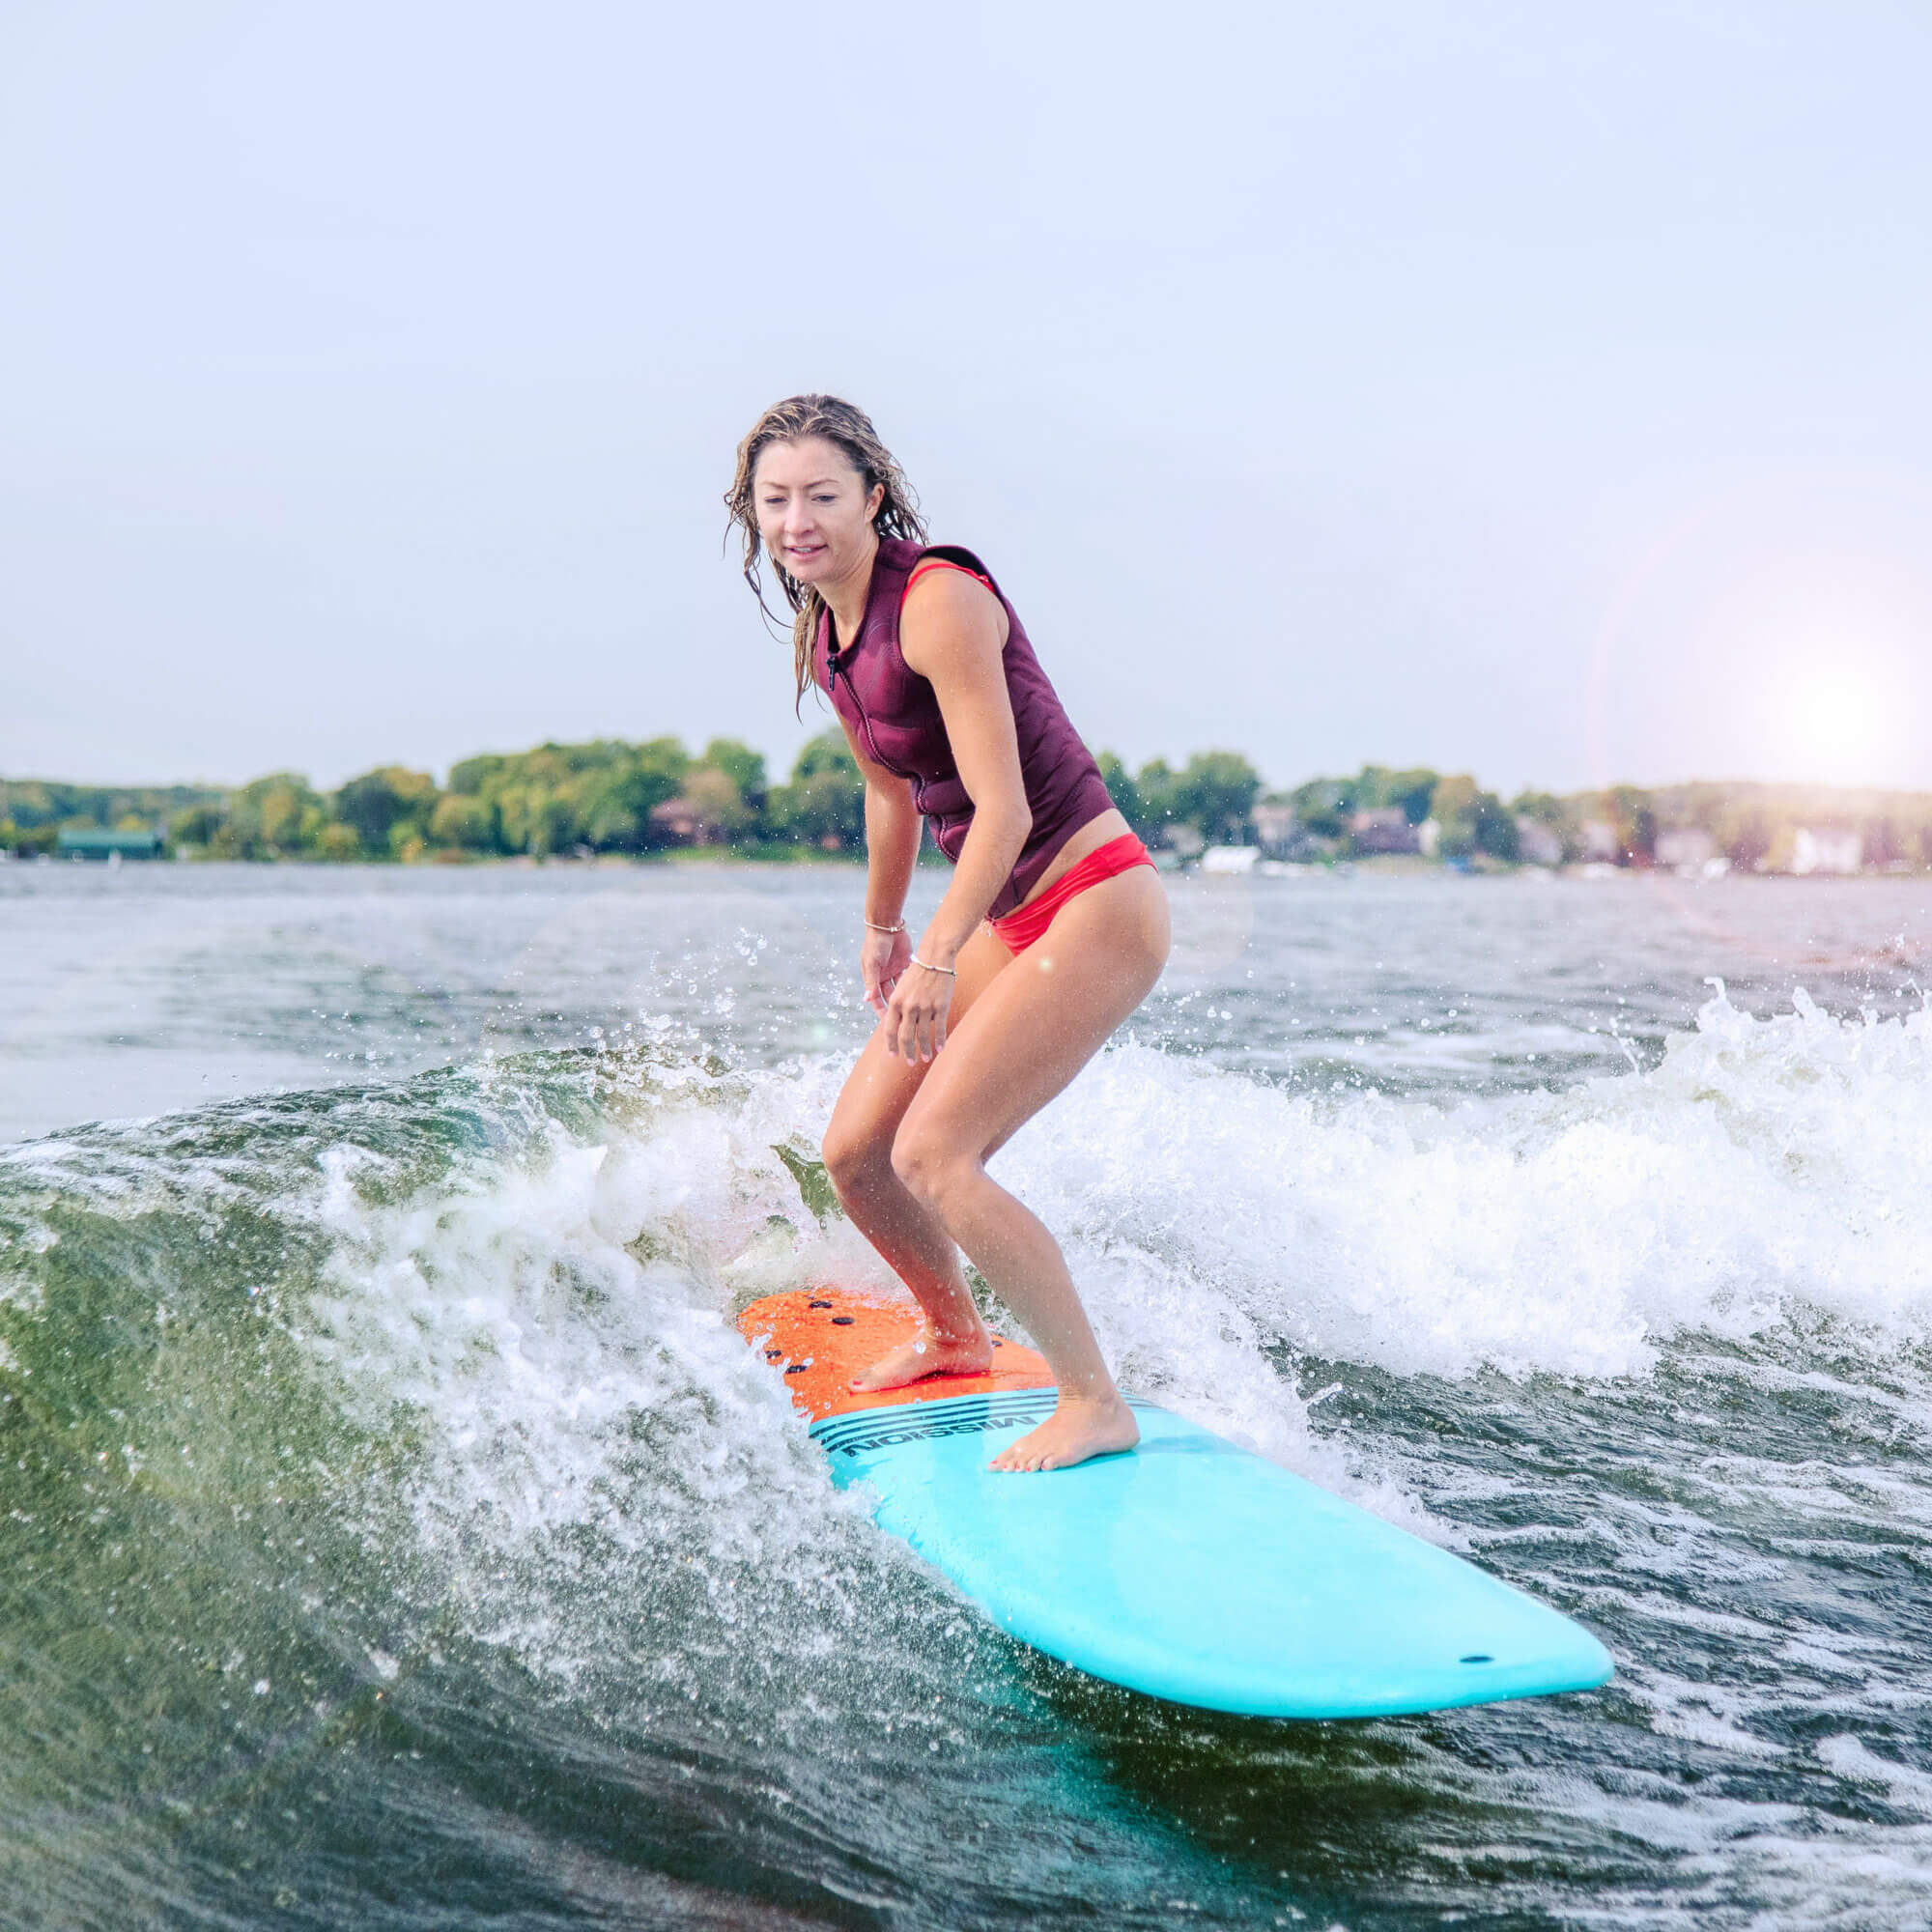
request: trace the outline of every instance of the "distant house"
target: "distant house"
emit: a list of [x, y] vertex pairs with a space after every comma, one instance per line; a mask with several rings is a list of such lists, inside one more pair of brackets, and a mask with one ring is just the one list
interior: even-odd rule
[[697, 842], [702, 829], [696, 810], [691, 801], [680, 796], [663, 802], [650, 809], [649, 817], [654, 830], [668, 842], [682, 844]]
[[1396, 854], [1414, 854], [1421, 849], [1417, 830], [1399, 807], [1359, 810], [1350, 819], [1350, 835], [1355, 850], [1364, 855]]
[[165, 838], [159, 831], [78, 830], [62, 829], [58, 834], [57, 850], [60, 856], [79, 860], [108, 860], [117, 859], [149, 860], [163, 857], [166, 847]]
[[1619, 863], [1624, 855], [1622, 841], [1614, 824], [1599, 819], [1584, 821], [1580, 829], [1581, 857], [1585, 863]]
[[1702, 871], [1716, 853], [1716, 840], [1710, 832], [1696, 827], [1673, 827], [1659, 831], [1655, 838], [1654, 856], [1656, 866], [1689, 874]]
[[1562, 863], [1564, 855], [1563, 841], [1554, 829], [1543, 821], [1520, 814], [1516, 818], [1519, 845], [1519, 856], [1523, 863], [1543, 867], [1556, 867]]
[[1862, 868], [1864, 837], [1857, 831], [1821, 831], [1800, 827], [1795, 833], [1787, 871], [1796, 876], [1822, 874], [1855, 874]]
[[1284, 857], [1294, 839], [1297, 824], [1296, 810], [1290, 804], [1262, 802], [1251, 807], [1250, 815], [1258, 844], [1264, 855], [1273, 858]]

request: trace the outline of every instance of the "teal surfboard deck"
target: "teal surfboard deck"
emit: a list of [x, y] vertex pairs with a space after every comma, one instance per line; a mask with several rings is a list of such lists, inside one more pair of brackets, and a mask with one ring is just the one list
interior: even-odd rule
[[1133, 1399], [1143, 1439], [1136, 1451], [1040, 1475], [994, 1473], [985, 1464], [1004, 1445], [1051, 1412], [1056, 1391], [1048, 1388], [918, 1402], [833, 1415], [812, 1426], [839, 1488], [867, 1484], [876, 1496], [874, 1515], [1014, 1636], [1088, 1673], [1159, 1698], [1226, 1712], [1290, 1719], [1367, 1719], [1599, 1687], [1613, 1673], [1608, 1652], [1577, 1623], [1480, 1570], [1158, 1406]]

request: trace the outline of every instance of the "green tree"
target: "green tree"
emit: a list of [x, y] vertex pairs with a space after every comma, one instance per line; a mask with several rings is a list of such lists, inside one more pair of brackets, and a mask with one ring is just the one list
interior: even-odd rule
[[1520, 858], [1520, 834], [1515, 816], [1493, 792], [1478, 791], [1474, 805], [1472, 836], [1475, 850], [1500, 861], [1513, 864]]
[[169, 840], [175, 845], [207, 846], [212, 844], [224, 820], [225, 810], [220, 804], [205, 803], [190, 807], [175, 814], [168, 826]]
[[579, 840], [574, 804], [552, 784], [534, 780], [506, 786], [496, 799], [503, 839], [510, 850], [544, 857], [566, 849]]
[[376, 769], [346, 782], [334, 796], [334, 817], [353, 828], [365, 847], [378, 852], [398, 850], [410, 835], [423, 836], [439, 791], [431, 776], [394, 765]]
[[527, 848], [533, 854], [547, 856], [566, 851], [582, 841], [582, 828], [575, 795], [567, 788], [538, 783], [528, 788], [529, 823], [529, 842]]
[[691, 809], [699, 829], [700, 841], [732, 844], [746, 837], [756, 823], [757, 815], [746, 802], [736, 782], [726, 771], [706, 763], [689, 774], [680, 795]]
[[1444, 859], [1465, 860], [1475, 852], [1476, 805], [1480, 792], [1473, 779], [1465, 775], [1450, 775], [1439, 779], [1433, 796], [1433, 813], [1437, 826], [1437, 854]]
[[21, 857], [36, 856], [44, 853], [51, 854], [58, 844], [58, 828], [53, 822], [33, 826], [15, 826], [11, 840], [12, 849]]
[[1520, 836], [1513, 813], [1494, 793], [1481, 789], [1467, 774], [1441, 778], [1435, 784], [1433, 797], [1434, 812], [1438, 828], [1437, 854], [1444, 859], [1466, 859], [1478, 853], [1513, 864], [1520, 856]]
[[858, 767], [841, 728], [835, 726], [816, 735], [802, 747], [794, 762], [791, 777], [792, 781], [827, 774], [859, 776]]
[[283, 851], [299, 847], [301, 840], [301, 824], [304, 809], [313, 801], [305, 784], [279, 782], [271, 785], [259, 803], [261, 834], [264, 843], [272, 850]]
[[536, 842], [536, 832], [541, 819], [542, 801], [548, 796], [547, 789], [531, 783], [511, 781], [492, 788], [501, 839], [508, 852], [537, 855], [547, 848]]
[[652, 840], [650, 809], [675, 794], [675, 788], [657, 787], [634, 769], [594, 774], [557, 795], [568, 804], [578, 839], [598, 851], [639, 851]]
[[742, 802], [756, 811], [768, 790], [764, 756], [736, 739], [715, 737], [706, 746], [698, 764], [723, 772], [730, 779]]
[[463, 760], [451, 768], [448, 786], [450, 792], [470, 797], [481, 793], [516, 760], [503, 754], [488, 753]]
[[1209, 842], [1237, 843], [1245, 838], [1252, 805], [1261, 788], [1261, 777], [1244, 756], [1235, 753], [1215, 751], [1192, 754], [1180, 778], [1177, 800], [1181, 817], [1194, 825]]
[[834, 849], [852, 849], [864, 843], [864, 780], [846, 778], [834, 772], [821, 772], [795, 781], [774, 794], [774, 825], [785, 837]]
[[650, 818], [653, 809], [678, 795], [691, 769], [690, 757], [677, 738], [664, 737], [635, 746], [624, 746], [599, 766], [584, 773], [574, 787], [582, 838], [596, 850], [636, 851], [662, 841]]
[[1153, 829], [1148, 819], [1137, 782], [1123, 762], [1112, 752], [1101, 752], [1095, 756], [1101, 777], [1114, 803], [1135, 832], [1145, 839]]
[[1143, 764], [1134, 781], [1142, 815], [1135, 828], [1146, 838], [1157, 838], [1180, 817], [1179, 779], [1163, 758], [1156, 757]]
[[439, 800], [429, 820], [428, 835], [431, 844], [477, 852], [493, 850], [497, 843], [495, 810], [478, 796], [449, 792]]
[[815, 736], [799, 751], [788, 784], [772, 789], [768, 802], [768, 819], [781, 838], [849, 849], [863, 843], [865, 782], [841, 730], [833, 728]]
[[1628, 784], [1612, 787], [1606, 801], [1609, 818], [1616, 831], [1623, 863], [1647, 866], [1654, 862], [1658, 818], [1649, 793], [1641, 788]]
[[1516, 814], [1527, 817], [1560, 832], [1571, 823], [1572, 815], [1564, 800], [1547, 792], [1525, 790], [1511, 802], [1511, 809]]
[[315, 824], [323, 821], [322, 802], [303, 776], [284, 772], [264, 776], [229, 795], [219, 820], [206, 842], [214, 855], [241, 860], [268, 860], [298, 854], [302, 848], [305, 818], [311, 813]]
[[[1373, 802], [1378, 805], [1401, 809], [1409, 825], [1421, 825], [1431, 814], [1438, 775], [1430, 768], [1415, 768], [1387, 772], [1378, 769], [1379, 796]], [[1370, 768], [1364, 768], [1365, 780]]]
[[[651, 810], [677, 794], [692, 762], [676, 737], [663, 737], [639, 744], [609, 738], [570, 745], [549, 742], [519, 754], [491, 753], [459, 762], [450, 773], [450, 795], [475, 799], [493, 816], [495, 843], [499, 849], [544, 856], [582, 845], [605, 851], [637, 851], [658, 841]], [[472, 824], [452, 815], [448, 824]]]
[[1346, 834], [1356, 804], [1355, 781], [1345, 779], [1316, 779], [1303, 783], [1289, 794], [1300, 827], [1317, 838], [1339, 838]]

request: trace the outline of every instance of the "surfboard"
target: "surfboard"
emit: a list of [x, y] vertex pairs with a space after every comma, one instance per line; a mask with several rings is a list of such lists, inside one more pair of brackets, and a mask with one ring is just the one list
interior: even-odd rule
[[849, 1377], [917, 1331], [916, 1306], [843, 1289], [765, 1296], [743, 1311], [739, 1330], [785, 1380], [839, 1487], [868, 1486], [875, 1521], [902, 1539], [1011, 1635], [1090, 1674], [1159, 1698], [1226, 1712], [1289, 1719], [1369, 1719], [1599, 1687], [1613, 1673], [1608, 1652], [1576, 1622], [1485, 1572], [1157, 1405], [1129, 1395], [1143, 1436], [1135, 1451], [1038, 1475], [991, 1472], [989, 1458], [1050, 1412], [1057, 1395], [1043, 1357], [1002, 1337], [988, 1375], [936, 1377], [901, 1389], [856, 1395]]

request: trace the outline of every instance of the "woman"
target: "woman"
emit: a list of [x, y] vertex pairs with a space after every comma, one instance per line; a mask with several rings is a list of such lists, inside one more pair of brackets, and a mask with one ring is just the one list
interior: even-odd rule
[[[792, 610], [798, 696], [813, 682], [830, 695], [866, 781], [867, 885], [860, 966], [867, 1000], [882, 1017], [840, 1094], [822, 1145], [826, 1168], [845, 1211], [914, 1293], [924, 1315], [920, 1335], [853, 1381], [868, 1391], [989, 1367], [992, 1340], [962, 1277], [960, 1248], [1023, 1322], [1055, 1372], [1059, 1398], [1053, 1415], [993, 1460], [999, 1470], [1050, 1470], [1134, 1446], [1139, 1431], [1099, 1352], [1062, 1253], [1043, 1224], [985, 1173], [985, 1160], [1064, 1087], [1152, 988], [1168, 956], [1168, 913], [1159, 880], [1065, 715], [1012, 609], [970, 552], [927, 546], [904, 477], [863, 412], [834, 397], [807, 394], [768, 409], [741, 444], [727, 505], [744, 533], [746, 576], [756, 592], [760, 552], [770, 555]], [[955, 870], [940, 907], [913, 946], [901, 914], [925, 817]]]

